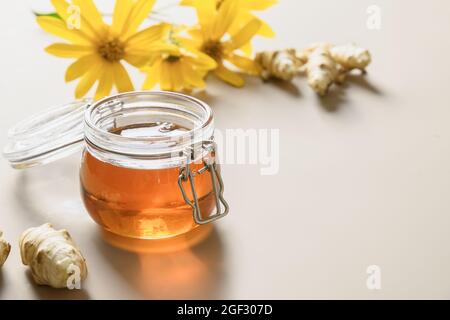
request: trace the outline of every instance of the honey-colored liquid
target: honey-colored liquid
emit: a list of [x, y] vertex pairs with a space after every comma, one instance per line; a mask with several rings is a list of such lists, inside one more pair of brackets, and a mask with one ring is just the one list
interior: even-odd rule
[[[109, 231], [124, 236], [136, 238], [152, 239], [172, 237], [189, 231], [197, 226], [193, 219], [193, 209], [185, 203], [178, 185], [179, 167], [163, 169], [136, 169], [116, 166], [99, 160], [85, 150], [80, 171], [82, 195], [86, 208], [95, 221]], [[124, 136], [144, 137], [148, 136], [177, 134], [178, 130], [185, 131], [185, 129], [165, 123], [145, 125], [117, 129], [111, 132]], [[194, 180], [202, 216], [208, 216], [214, 208], [214, 197], [210, 172], [208, 172], [195, 176]], [[187, 180], [183, 185], [190, 199], [193, 199], [189, 183]], [[191, 170], [198, 171], [204, 164], [196, 163], [191, 165]]]

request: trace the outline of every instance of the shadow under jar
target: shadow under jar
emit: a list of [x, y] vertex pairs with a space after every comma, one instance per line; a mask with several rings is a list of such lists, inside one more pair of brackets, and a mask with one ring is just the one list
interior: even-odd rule
[[[86, 209], [94, 220], [106, 230], [122, 236], [145, 239], [157, 239], [175, 236], [189, 231], [201, 224], [209, 223], [228, 214], [228, 206], [223, 197], [223, 185], [215, 152], [213, 115], [209, 105], [189, 96], [170, 92], [156, 91], [152, 92], [130, 92], [108, 97], [94, 103], [78, 103], [77, 108], [68, 106], [51, 110], [44, 116], [24, 121], [11, 130], [10, 137], [11, 141], [5, 149], [4, 154], [15, 168], [25, 168], [60, 158], [73, 151], [77, 144], [83, 143], [84, 147], [80, 170], [81, 193]], [[40, 149], [26, 133], [31, 130], [41, 135]], [[81, 136], [77, 133], [80, 129], [77, 109], [84, 113], [84, 124]], [[48, 138], [47, 149], [42, 147], [43, 136]]]

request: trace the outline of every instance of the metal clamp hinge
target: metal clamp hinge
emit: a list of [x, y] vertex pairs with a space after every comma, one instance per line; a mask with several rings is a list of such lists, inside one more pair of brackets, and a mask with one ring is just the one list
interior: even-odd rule
[[[219, 170], [218, 166], [215, 161], [214, 155], [210, 154], [215, 154], [216, 146], [214, 141], [206, 141], [202, 143], [202, 148], [209, 152], [206, 159], [203, 159], [204, 166], [195, 172], [191, 170], [190, 165], [194, 148], [192, 147], [185, 151], [187, 159], [186, 165], [180, 169], [180, 174], [178, 178], [178, 184], [185, 202], [193, 209], [193, 217], [196, 224], [207, 224], [223, 217], [229, 213], [229, 207], [223, 196], [224, 188], [223, 182]], [[207, 217], [202, 217], [198, 197], [195, 186], [194, 177], [201, 174], [206, 172], [210, 173], [215, 201], [215, 205], [216, 211]], [[183, 181], [188, 181], [191, 189], [193, 200], [190, 200], [184, 187], [183, 186]]]

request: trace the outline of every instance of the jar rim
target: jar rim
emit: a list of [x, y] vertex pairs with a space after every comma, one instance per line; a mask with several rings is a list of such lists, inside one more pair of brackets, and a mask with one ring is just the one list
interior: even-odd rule
[[213, 113], [211, 107], [206, 103], [194, 97], [184, 94], [175, 92], [158, 90], [152, 91], [133, 91], [120, 93], [106, 97], [91, 104], [85, 111], [85, 124], [92, 130], [96, 132], [101, 133], [112, 138], [121, 140], [123, 142], [131, 142], [168, 141], [169, 137], [154, 136], [144, 137], [128, 137], [120, 136], [102, 128], [95, 124], [92, 117], [92, 113], [98, 108], [115, 100], [125, 98], [141, 96], [154, 97], [177, 98], [197, 105], [205, 110], [206, 116], [206, 120], [202, 121], [201, 125], [184, 132], [185, 133], [175, 136], [178, 138], [188, 138], [192, 136], [195, 131], [203, 130], [204, 129], [213, 122]]
[[[171, 167], [183, 165], [187, 162], [186, 153], [190, 149], [195, 150], [197, 159], [203, 156], [201, 149], [202, 143], [213, 139], [214, 127], [213, 112], [209, 105], [199, 99], [180, 93], [164, 91], [131, 91], [110, 96], [93, 103], [85, 110], [85, 130], [84, 135], [87, 151], [100, 160], [116, 165], [141, 169]], [[127, 125], [143, 124], [164, 121], [160, 119], [166, 119], [170, 122], [176, 123], [180, 121], [189, 124], [185, 131], [172, 135], [137, 137], [124, 136], [111, 132], [111, 129], [123, 127]]]

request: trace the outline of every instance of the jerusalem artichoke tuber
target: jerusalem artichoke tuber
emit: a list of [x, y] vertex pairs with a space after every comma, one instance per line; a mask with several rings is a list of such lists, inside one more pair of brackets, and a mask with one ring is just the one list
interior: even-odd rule
[[296, 74], [298, 70], [302, 63], [296, 56], [296, 52], [295, 49], [285, 49], [287, 50], [271, 51], [264, 51], [257, 54], [255, 58], [256, 63], [260, 66], [262, 70], [261, 77], [265, 80], [273, 77], [287, 81], [290, 81]]
[[320, 95], [325, 95], [330, 87], [333, 83], [342, 84], [345, 80], [347, 75], [351, 70], [356, 69], [364, 70], [372, 60], [369, 51], [366, 49], [358, 47], [352, 44], [337, 46], [327, 43], [318, 43], [310, 46], [296, 55], [307, 61], [305, 67], [306, 73], [308, 77], [308, 82], [312, 89], [316, 91]]
[[308, 61], [306, 65], [306, 71], [308, 79], [308, 83], [312, 89], [320, 95], [324, 95], [327, 93], [328, 89], [335, 80], [338, 74], [338, 68], [336, 62], [334, 61], [326, 48], [320, 46], [312, 51], [308, 58]]
[[369, 51], [366, 49], [358, 47], [352, 44], [331, 47], [329, 51], [332, 58], [338, 63], [345, 69], [349, 71], [355, 69], [365, 70], [365, 69], [371, 61], [371, 57]]
[[5, 240], [2, 237], [3, 234], [1, 230], [0, 233], [0, 267], [2, 267], [7, 259], [9, 255], [11, 248], [10, 244]]
[[337, 46], [324, 42], [319, 43], [315, 43], [302, 50], [298, 51], [291, 49], [275, 51], [264, 51], [257, 54], [255, 60], [260, 66], [263, 71], [260, 76], [264, 79], [271, 77], [289, 81], [298, 73], [305, 73], [308, 78], [308, 83], [312, 89], [320, 95], [325, 95], [330, 87], [333, 83], [342, 84], [345, 80], [348, 73], [355, 68], [365, 72], [365, 69], [371, 61], [371, 56], [368, 50], [363, 48], [358, 47], [352, 44]]
[[67, 230], [55, 230], [52, 225], [47, 223], [38, 227], [28, 229], [22, 235], [19, 242], [22, 262], [30, 267], [33, 278], [37, 284], [48, 285], [57, 288], [79, 288], [79, 283], [87, 277], [87, 269], [85, 260], [80, 251], [76, 246]]

